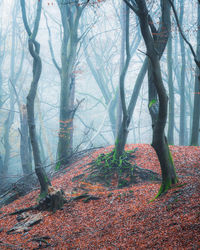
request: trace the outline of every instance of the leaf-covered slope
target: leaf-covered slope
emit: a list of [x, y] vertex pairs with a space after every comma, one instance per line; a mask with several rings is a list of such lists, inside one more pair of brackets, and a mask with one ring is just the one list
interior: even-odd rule
[[[91, 200], [85, 204], [83, 200], [71, 201], [64, 205], [63, 210], [60, 210], [55, 213], [47, 212], [42, 212], [43, 218], [40, 223], [31, 227], [29, 231], [15, 234], [6, 234], [16, 223], [16, 216], [7, 216], [5, 215], [17, 209], [34, 205], [36, 199], [38, 195], [38, 191], [33, 192], [24, 197], [20, 198], [11, 204], [1, 209], [0, 220], [0, 249], [21, 249], [19, 248], [31, 249], [38, 248], [40, 245], [55, 249], [116, 249], [121, 247], [123, 249], [138, 249], [179, 248], [196, 249], [200, 247], [200, 185], [199, 181], [200, 173], [200, 147], [186, 147], [170, 146], [179, 178], [179, 183], [176, 188], [171, 189], [168, 193], [151, 203], [147, 203], [156, 195], [160, 185], [159, 183], [142, 183], [123, 189], [116, 189], [115, 183], [113, 183], [113, 188], [106, 188], [101, 185], [94, 185], [77, 181], [72, 181], [73, 177], [80, 175], [89, 167], [88, 163], [100, 153], [111, 150], [112, 147], [100, 150], [84, 158], [70, 167], [69, 171], [52, 181], [53, 185], [64, 190], [68, 198], [76, 196], [82, 193], [88, 193], [101, 198], [98, 200]], [[127, 145], [126, 149], [130, 150], [138, 146], [136, 162], [139, 166], [160, 173], [159, 163], [155, 153], [151, 146], [143, 144]]]

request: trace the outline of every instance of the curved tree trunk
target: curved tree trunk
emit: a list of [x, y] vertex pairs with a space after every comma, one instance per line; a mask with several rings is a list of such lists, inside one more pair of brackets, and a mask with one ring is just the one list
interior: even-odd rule
[[[159, 57], [155, 48], [155, 45], [152, 33], [150, 32], [149, 23], [148, 11], [147, 9], [145, 0], [136, 0], [137, 5], [139, 10], [138, 14], [140, 22], [141, 31], [144, 39], [147, 50], [147, 54], [149, 57], [149, 62], [151, 66], [156, 92], [157, 90], [159, 105], [158, 110], [158, 114], [154, 113], [153, 134], [153, 138], [152, 145], [156, 152], [160, 163], [162, 174], [162, 184], [159, 192], [157, 196], [166, 191], [170, 188], [172, 184], [174, 184], [178, 181], [177, 179], [173, 161], [172, 158], [165, 135], [164, 131], [167, 119], [167, 114], [168, 98], [163, 84], [159, 60]], [[163, 8], [163, 1], [161, 0], [161, 5]], [[166, 9], [162, 8], [162, 11], [166, 11]]]
[[35, 167], [36, 174], [40, 183], [41, 190], [41, 194], [47, 194], [48, 190], [48, 186], [51, 185], [49, 180], [43, 167], [42, 168], [42, 163], [40, 154], [39, 145], [37, 138], [35, 122], [34, 111], [34, 103], [37, 91], [38, 83], [40, 78], [42, 67], [41, 60], [39, 56], [39, 53], [40, 47], [39, 43], [30, 39], [29, 40], [29, 51], [31, 55], [33, 58], [33, 78], [28, 96], [27, 97], [27, 112], [29, 131], [31, 142], [33, 152]]
[[39, 146], [37, 138], [35, 121], [34, 112], [34, 103], [37, 91], [38, 84], [40, 77], [42, 68], [42, 64], [41, 59], [39, 55], [40, 49], [40, 45], [35, 39], [38, 30], [40, 19], [41, 14], [42, 0], [38, 1], [37, 6], [37, 14], [35, 20], [33, 32], [31, 32], [31, 31], [28, 24], [26, 15], [25, 2], [24, 0], [20, 0], [22, 12], [22, 16], [25, 28], [29, 37], [28, 44], [29, 52], [33, 59], [33, 79], [31, 83], [31, 85], [27, 98], [27, 115], [29, 131], [32, 148], [34, 159], [35, 167], [35, 171], [39, 181], [41, 189], [40, 193], [44, 195], [48, 194], [48, 188], [51, 184], [44, 169], [42, 165], [40, 154]]

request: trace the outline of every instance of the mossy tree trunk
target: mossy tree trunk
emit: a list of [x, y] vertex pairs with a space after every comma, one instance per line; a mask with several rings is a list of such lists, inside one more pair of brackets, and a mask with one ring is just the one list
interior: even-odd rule
[[[159, 192], [157, 196], [166, 191], [172, 186], [170, 185], [177, 183], [177, 178], [172, 158], [165, 135], [164, 131], [167, 119], [167, 113], [168, 99], [165, 88], [163, 84], [159, 60], [159, 56], [155, 48], [154, 37], [153, 39], [152, 28], [150, 32], [148, 10], [146, 6], [146, 0], [136, 0], [137, 6], [137, 14], [139, 18], [141, 30], [147, 50], [147, 55], [148, 55], [154, 80], [154, 84], [158, 95], [158, 113], [154, 112], [153, 137], [152, 145], [156, 152], [160, 163], [162, 174], [162, 184]], [[161, 5], [163, 8], [163, 1], [161, 0]], [[162, 8], [162, 12], [166, 10]]]
[[[125, 109], [122, 122], [120, 128], [118, 132], [117, 138], [115, 143], [115, 147], [117, 152], [118, 158], [122, 155], [126, 142], [128, 135], [128, 129], [133, 113], [136, 103], [137, 99], [143, 80], [148, 68], [148, 73], [149, 79], [153, 79], [152, 72], [151, 74], [149, 69], [152, 65], [148, 65], [148, 58], [146, 58], [140, 71], [136, 80], [135, 86], [133, 90], [129, 104], [127, 110]], [[163, 2], [162, 4], [162, 8], [166, 10], [163, 14], [159, 29], [159, 32], [157, 32], [156, 39], [155, 46], [160, 59], [165, 49], [167, 42], [168, 34], [169, 33], [165, 31], [166, 29], [166, 25], [168, 18], [169, 20], [170, 7], [169, 3]], [[149, 104], [155, 97], [157, 100], [157, 93], [155, 89], [153, 81], [149, 80], [149, 84], [151, 85], [149, 97]], [[132, 6], [128, 0], [124, 0], [125, 3], [135, 12], [137, 12], [137, 10], [133, 4]], [[153, 32], [155, 31], [156, 32], [154, 29], [153, 22], [150, 16], [148, 14], [148, 20], [150, 25]], [[123, 76], [123, 70], [121, 76], [120, 82], [123, 83], [125, 76]], [[167, 33], [165, 34], [163, 36], [163, 33]], [[167, 36], [165, 40], [165, 38], [166, 34]], [[120, 85], [123, 86], [123, 84]], [[153, 105], [152, 108], [154, 108]], [[122, 97], [123, 99], [123, 94]]]
[[122, 70], [120, 74], [120, 87], [119, 85], [120, 92], [120, 96], [122, 111], [122, 122], [119, 130], [118, 133], [115, 144], [115, 148], [116, 154], [115, 153], [116, 159], [118, 159], [119, 161], [120, 156], [123, 154], [125, 146], [127, 140], [128, 132], [128, 128], [130, 123], [130, 119], [126, 105], [125, 89], [124, 87], [125, 81], [125, 77], [127, 72], [131, 57], [130, 55], [129, 36], [129, 13], [130, 11], [128, 6], [126, 6], [126, 15], [125, 34], [126, 39], [125, 41], [126, 47], [125, 45], [126, 51], [126, 57], [124, 65]]

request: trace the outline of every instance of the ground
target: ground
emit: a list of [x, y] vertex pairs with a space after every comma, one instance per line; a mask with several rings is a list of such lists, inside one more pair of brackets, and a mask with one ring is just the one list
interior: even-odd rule
[[[99, 184], [90, 184], [81, 182], [78, 180], [72, 182], [73, 177], [80, 175], [89, 167], [88, 163], [102, 152], [110, 151], [112, 147], [101, 149], [95, 152], [70, 166], [67, 172], [53, 180], [52, 183], [56, 188], [62, 188], [64, 191], [68, 200], [79, 195], [86, 192], [101, 199], [85, 202], [83, 199], [71, 201], [65, 204], [63, 209], [55, 212], [41, 212], [42, 216], [40, 223], [30, 227], [26, 232], [11, 234], [6, 233], [17, 223], [15, 215], [6, 215], [9, 213], [22, 208], [34, 205], [39, 193], [38, 190], [31, 193], [0, 209], [0, 249], [38, 249], [44, 247], [51, 249], [200, 249], [200, 184], [199, 180], [200, 176], [200, 147], [170, 146], [179, 179], [179, 183], [166, 194], [157, 199], [153, 202], [148, 203], [157, 193], [161, 184], [153, 181], [151, 182], [139, 183], [123, 189], [118, 189], [113, 181], [113, 187], [104, 187]], [[159, 163], [153, 149], [150, 145], [142, 144], [126, 145], [126, 150], [131, 150], [138, 146], [136, 162], [138, 166], [160, 173]], [[38, 212], [28, 212], [32, 215], [39, 213]]]

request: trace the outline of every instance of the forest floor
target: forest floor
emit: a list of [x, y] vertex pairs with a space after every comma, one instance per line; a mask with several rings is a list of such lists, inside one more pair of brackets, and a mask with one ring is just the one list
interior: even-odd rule
[[[168, 191], [168, 193], [149, 203], [150, 200], [155, 197], [160, 187], [160, 183], [154, 181], [135, 184], [131, 186], [121, 189], [117, 188], [114, 181], [111, 187], [105, 187], [100, 184], [95, 184], [85, 183], [78, 180], [74, 181], [73, 177], [83, 174], [86, 169], [90, 166], [89, 163], [102, 152], [109, 151], [113, 148], [111, 147], [99, 150], [71, 165], [63, 175], [58, 176], [51, 181], [55, 187], [63, 189], [67, 198], [74, 197], [82, 193], [88, 193], [101, 199], [95, 200], [91, 200], [86, 203], [84, 199], [71, 201], [65, 204], [62, 210], [57, 211], [54, 213], [46, 211], [40, 213], [42, 220], [37, 224], [19, 233], [13, 232], [7, 233], [17, 222], [16, 215], [7, 215], [16, 210], [34, 205], [39, 194], [39, 190], [34, 191], [10, 204], [0, 209], [0, 249], [38, 249], [42, 248], [53, 249], [200, 249], [200, 147], [170, 146], [179, 179], [178, 185]], [[159, 163], [152, 147], [146, 144], [126, 145], [126, 150], [131, 150], [137, 147], [136, 158], [135, 160], [138, 166], [160, 173]], [[31, 214], [38, 214], [38, 211], [32, 211]]]

